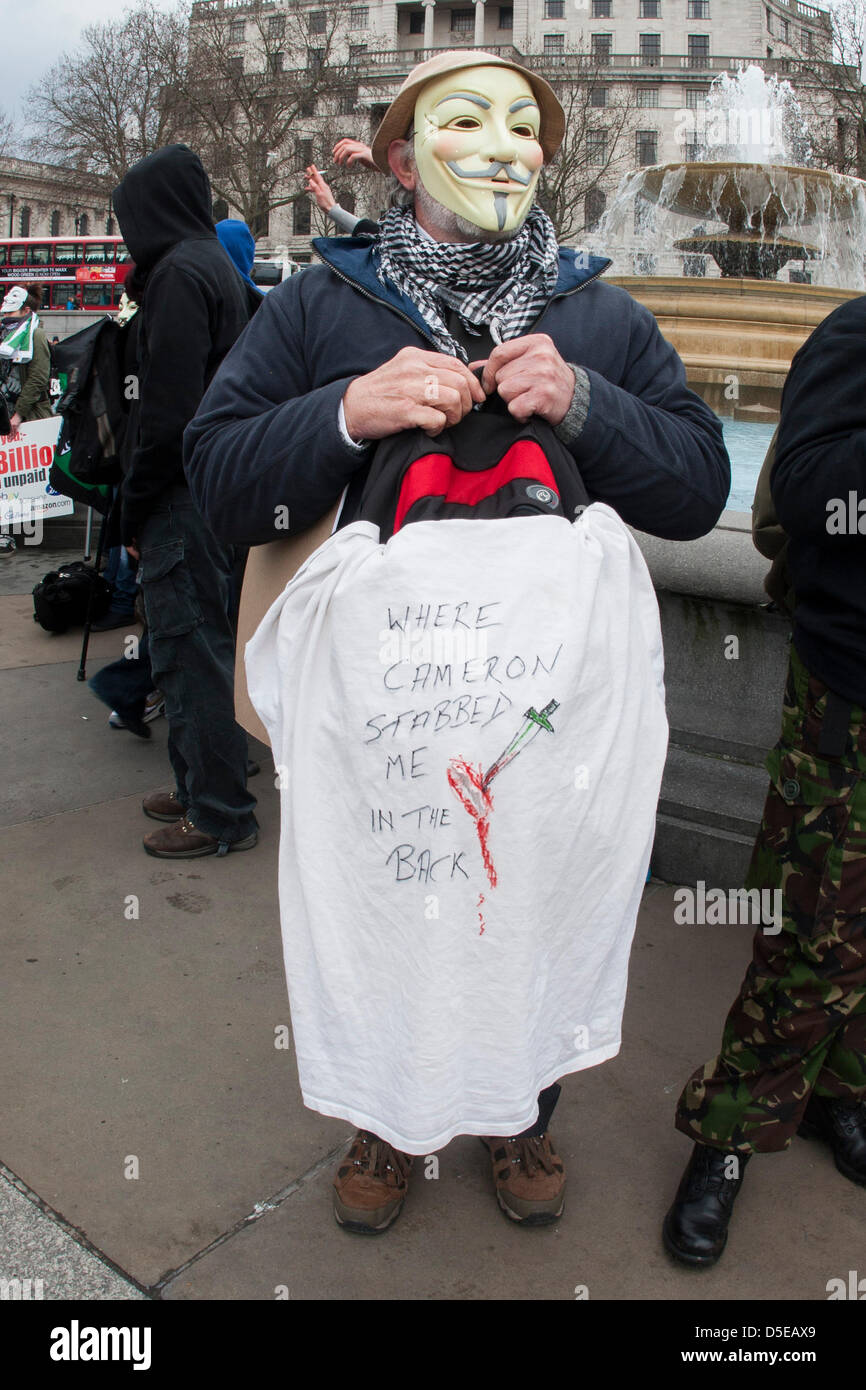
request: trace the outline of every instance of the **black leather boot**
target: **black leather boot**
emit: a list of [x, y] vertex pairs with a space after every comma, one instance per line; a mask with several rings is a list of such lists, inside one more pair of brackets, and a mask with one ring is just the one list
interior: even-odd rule
[[866, 1103], [821, 1097], [812, 1093], [797, 1133], [804, 1137], [821, 1139], [829, 1144], [833, 1152], [837, 1169], [845, 1176], [857, 1184], [866, 1185]]
[[[750, 1156], [696, 1143], [689, 1163], [683, 1175], [674, 1203], [666, 1215], [663, 1227], [663, 1241], [668, 1252], [678, 1260], [696, 1266], [709, 1266], [716, 1262], [724, 1250], [727, 1238], [727, 1229], [736, 1196], [742, 1183], [744, 1170]], [[732, 1156], [738, 1159], [736, 1176], [726, 1177]]]

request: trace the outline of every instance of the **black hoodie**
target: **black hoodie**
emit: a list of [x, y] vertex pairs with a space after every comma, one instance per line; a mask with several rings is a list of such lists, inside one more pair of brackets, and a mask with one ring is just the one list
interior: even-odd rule
[[211, 214], [211, 192], [208, 177], [197, 155], [185, 145], [173, 144], [149, 156], [132, 167], [112, 195], [121, 233], [135, 263], [148, 277], [139, 333], [140, 438], [122, 487], [121, 536], [126, 545], [137, 539], [142, 525], [165, 489], [185, 482], [182, 459], [182, 436], [219, 364], [248, 322], [252, 308], [244, 285], [217, 238]]
[[778, 517], [790, 537], [788, 560], [795, 595], [794, 644], [806, 667], [834, 692], [859, 705], [866, 706], [866, 375], [863, 364], [866, 351], [866, 295], [841, 304], [814, 331], [794, 357], [783, 393], [771, 489]]

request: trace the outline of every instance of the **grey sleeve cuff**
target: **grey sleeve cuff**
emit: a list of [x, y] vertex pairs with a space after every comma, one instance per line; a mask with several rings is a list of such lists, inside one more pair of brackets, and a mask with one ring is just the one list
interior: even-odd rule
[[562, 421], [554, 427], [556, 435], [568, 446], [573, 445], [580, 436], [589, 413], [591, 392], [590, 382], [586, 370], [572, 363], [568, 363], [575, 377], [575, 388], [571, 404]]
[[349, 212], [338, 204], [334, 204], [328, 211], [328, 215], [341, 230], [351, 234], [360, 219], [354, 214]]

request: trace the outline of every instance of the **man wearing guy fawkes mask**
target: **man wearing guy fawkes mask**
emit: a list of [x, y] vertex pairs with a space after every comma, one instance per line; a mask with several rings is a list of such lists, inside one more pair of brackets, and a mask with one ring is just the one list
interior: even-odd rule
[[[275, 288], [223, 364], [185, 435], [186, 472], [193, 496], [219, 538], [253, 545], [274, 539], [274, 515], [288, 506], [292, 531], [302, 532], [343, 496], [339, 526], [355, 521], [374, 443], [419, 427], [434, 437], [497, 392], [518, 424], [537, 416], [551, 424], [574, 457], [591, 498], [612, 505], [626, 522], [658, 536], [684, 540], [703, 535], [717, 522], [729, 490], [729, 466], [718, 420], [686, 386], [684, 368], [649, 313], [624, 291], [599, 280], [610, 261], [558, 246], [551, 220], [533, 203], [540, 167], [556, 155], [565, 119], [553, 90], [536, 74], [478, 50], [437, 55], [410, 72], [371, 145], [377, 167], [396, 176], [402, 201], [381, 218], [379, 237], [318, 239], [313, 245], [324, 263]], [[548, 1129], [560, 1087], [554, 1084], [540, 1094], [536, 1120], [518, 1134], [487, 1137], [499, 1205], [511, 1219], [530, 1225], [555, 1220], [563, 1210], [565, 1174]], [[397, 1218], [405, 1196], [412, 1157], [362, 1129], [335, 1179], [335, 1212], [340, 1225], [362, 1232], [382, 1232]]]

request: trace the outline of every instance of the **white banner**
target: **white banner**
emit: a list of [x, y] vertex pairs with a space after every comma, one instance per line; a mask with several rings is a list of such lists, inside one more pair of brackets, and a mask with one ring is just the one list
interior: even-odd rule
[[0, 527], [14, 526], [33, 519], [74, 514], [74, 501], [52, 489], [48, 480], [62, 421], [58, 415], [20, 425], [11, 435], [0, 436]]

